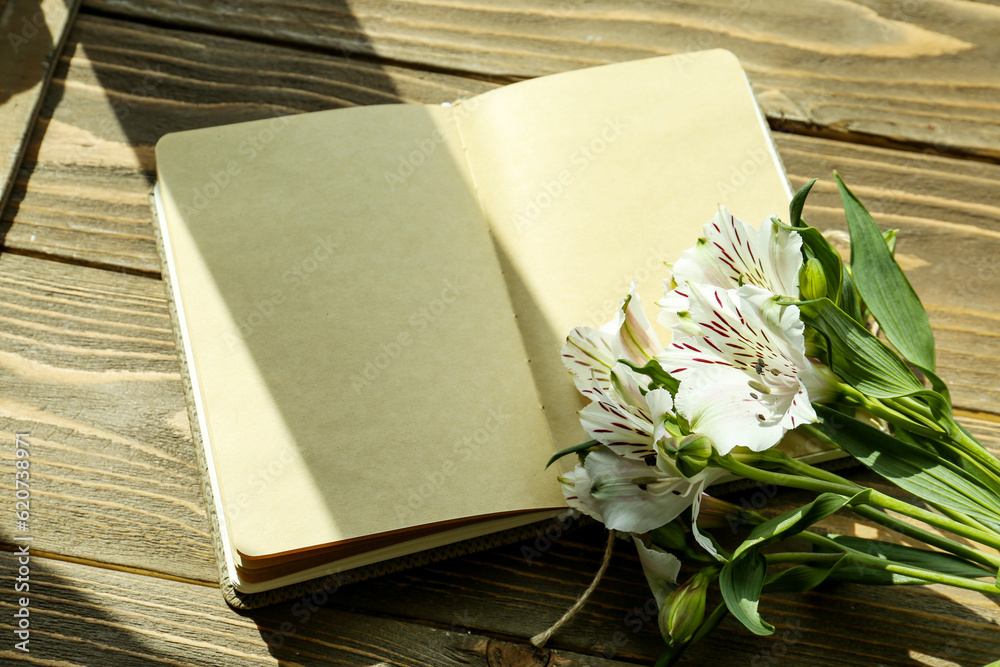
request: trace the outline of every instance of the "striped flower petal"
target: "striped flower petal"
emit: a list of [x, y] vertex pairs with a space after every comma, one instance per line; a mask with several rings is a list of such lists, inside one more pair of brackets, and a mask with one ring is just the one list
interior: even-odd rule
[[612, 351], [616, 360], [624, 359], [640, 367], [656, 356], [663, 348], [643, 309], [640, 297], [636, 291], [636, 283], [633, 282], [628, 294], [622, 302], [613, 325], [616, 333], [613, 343]]
[[659, 389], [643, 393], [641, 377], [622, 364], [617, 364], [612, 373], [612, 388], [608, 391], [598, 388], [592, 403], [580, 411], [581, 423], [591, 438], [607, 446], [622, 456], [640, 460], [657, 454], [654, 445], [654, 433], [658, 431], [657, 426], [674, 407], [669, 391]]
[[703, 235], [693, 247], [685, 251], [672, 268], [676, 284], [690, 283], [707, 284], [727, 289], [748, 285], [755, 285], [777, 294], [795, 298], [799, 297], [798, 276], [802, 264], [800, 235], [775, 226], [770, 218], [764, 220], [757, 231], [733, 215], [721, 205], [716, 216], [703, 227]]
[[726, 290], [707, 285], [690, 284], [690, 320], [700, 329], [701, 335], [692, 336], [676, 331], [675, 341], [659, 356], [660, 364], [681, 382], [675, 407], [690, 423], [694, 432], [709, 436], [720, 453], [727, 453], [737, 446], [745, 446], [760, 452], [776, 444], [786, 431], [804, 423], [817, 421], [806, 387], [827, 384], [830, 378], [821, 377], [805, 355], [802, 323], [796, 306], [780, 306], [770, 291], [749, 285], [735, 290]]
[[578, 390], [588, 398], [595, 399], [598, 395], [598, 390], [607, 391], [611, 389], [611, 381], [610, 372], [616, 361], [612, 351], [614, 335], [606, 331], [587, 327], [577, 327], [570, 332], [561, 350], [563, 362], [573, 378]]

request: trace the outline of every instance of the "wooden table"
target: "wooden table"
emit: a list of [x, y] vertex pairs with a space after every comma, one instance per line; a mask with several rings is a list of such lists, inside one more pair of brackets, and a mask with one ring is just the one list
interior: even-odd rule
[[[899, 257], [927, 306], [937, 338], [940, 365], [965, 423], [992, 448], [1000, 442], [1000, 363], [1000, 3], [950, 0], [759, 2], [740, 0], [675, 5], [582, 0], [523, 0], [519, 3], [424, 0], [277, 3], [270, 0], [94, 0], [82, 3], [45, 94], [0, 226], [0, 485], [13, 511], [15, 431], [31, 434], [30, 654], [14, 649], [16, 529], [7, 509], [1, 527], [0, 657], [42, 665], [314, 665], [606, 665], [651, 663], [662, 649], [656, 626], [643, 611], [650, 597], [633, 551], [621, 547], [592, 602], [541, 651], [525, 639], [550, 625], [581, 592], [596, 569], [604, 537], [594, 528], [539, 539], [529, 562], [518, 545], [344, 588], [318, 607], [282, 605], [243, 615], [228, 608], [219, 591], [146, 199], [154, 179], [153, 144], [166, 132], [319, 109], [390, 102], [435, 103], [472, 95], [520, 79], [597, 64], [712, 47], [727, 47], [743, 60], [794, 187], [820, 176], [805, 215], [818, 227], [844, 227], [830, 171], [837, 168], [885, 226], [899, 227]], [[687, 665], [979, 665], [1000, 658], [1000, 604], [981, 595], [936, 587], [887, 589], [845, 586], [766, 599], [762, 613], [779, 628], [774, 637], [756, 638], [731, 619], [684, 658]], [[877, 529], [836, 516], [825, 525], [844, 533], [875, 536]], [[802, 500], [782, 492], [763, 508], [772, 515]]]

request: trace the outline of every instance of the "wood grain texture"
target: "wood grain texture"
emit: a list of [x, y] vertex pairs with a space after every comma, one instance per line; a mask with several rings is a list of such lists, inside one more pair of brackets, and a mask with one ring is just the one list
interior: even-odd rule
[[79, 0], [36, 0], [29, 2], [0, 3], [0, 33], [3, 37], [0, 47], [0, 60], [4, 63], [0, 69], [0, 209], [4, 207], [30, 135], [58, 55], [77, 11]]
[[[316, 665], [397, 665], [401, 667], [567, 667], [584, 664], [600, 667], [623, 667], [625, 663], [548, 650], [473, 634], [316, 607], [291, 616], [288, 608], [277, 607], [253, 615], [239, 616], [226, 605], [216, 591], [203, 586], [146, 577], [33, 556], [30, 562], [29, 589], [30, 637], [27, 655], [6, 641], [0, 647], [0, 660], [39, 665], [202, 665], [209, 666], [282, 665], [300, 667]], [[0, 553], [0, 586], [12, 590], [18, 565], [12, 553]], [[0, 631], [10, 638], [16, 600], [5, 595], [0, 601]]]
[[[217, 581], [190, 435], [162, 281], [7, 254], [1, 254], [0, 267], [0, 440], [12, 444], [15, 432], [30, 433], [33, 547], [39, 550], [149, 570], [200, 581]], [[9, 497], [14, 493], [14, 448], [0, 447], [0, 486]], [[9, 543], [13, 525], [0, 525], [0, 540]]]
[[600, 64], [719, 47], [733, 51], [743, 62], [768, 117], [843, 132], [944, 147], [993, 158], [1000, 158], [1000, 70], [995, 66], [1000, 60], [1000, 6], [957, 0], [901, 3], [890, 0], [770, 0], [759, 2], [728, 0], [666, 5], [651, 1], [623, 4], [607, 0], [536, 0], [511, 3], [494, 0], [471, 3], [458, 0], [307, 0], [290, 5], [268, 0], [90, 0], [87, 6], [122, 15], [320, 48], [332, 53], [351, 53], [424, 67], [507, 78], [531, 77]]

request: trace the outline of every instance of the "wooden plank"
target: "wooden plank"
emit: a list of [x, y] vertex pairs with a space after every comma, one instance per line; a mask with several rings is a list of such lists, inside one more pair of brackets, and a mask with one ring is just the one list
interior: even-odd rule
[[319, 48], [331, 53], [350, 53], [426, 67], [498, 77], [531, 77], [612, 62], [719, 47], [734, 51], [745, 65], [767, 117], [854, 135], [868, 135], [952, 149], [993, 158], [1000, 158], [1000, 70], [994, 65], [1000, 61], [1000, 6], [959, 1], [897, 3], [890, 0], [859, 0], [850, 2], [774, 0], [753, 3], [743, 0], [664, 5], [650, 0], [623, 6], [610, 0], [538, 0], [509, 3], [498, 0], [470, 3], [457, 0], [361, 0], [344, 1], [308, 0], [289, 5], [271, 0], [90, 0], [87, 6], [120, 15]]
[[[239, 616], [210, 588], [31, 556], [28, 592], [0, 597], [0, 627], [6, 639], [0, 647], [0, 660], [15, 660], [27, 665], [204, 665], [208, 666], [281, 665], [304, 667], [314, 665], [398, 665], [402, 667], [566, 667], [583, 664], [599, 667], [623, 667], [626, 663], [552, 650], [539, 651], [525, 644], [499, 640], [457, 629], [449, 630], [367, 616], [320, 607], [294, 614], [288, 605]], [[30, 633], [27, 654], [13, 646], [14, 615], [22, 595], [28, 599]], [[5, 590], [13, 590], [18, 564], [14, 554], [0, 554], [0, 580]]]
[[78, 9], [79, 0], [42, 0], [35, 2], [0, 2], [0, 33], [3, 37], [2, 56], [4, 65], [0, 70], [0, 211], [7, 200], [39, 108], [44, 97], [57, 55], [61, 52], [63, 43]]
[[[170, 323], [161, 281], [3, 253], [0, 257], [0, 387], [0, 440], [12, 444], [15, 432], [30, 433], [33, 548], [45, 551], [160, 572], [177, 577], [215, 582], [217, 577], [195, 462]], [[0, 487], [11, 496], [15, 485], [13, 447], [0, 447]], [[3, 525], [0, 534], [8, 544], [11, 526]]]
[[19, 252], [56, 257], [94, 266], [156, 274], [160, 269], [153, 242], [147, 195], [155, 179], [153, 145], [166, 132], [346, 106], [389, 103], [441, 103], [472, 96], [493, 87], [470, 79], [369, 64], [245, 41], [148, 27], [83, 15], [78, 20], [56, 74], [10, 205], [4, 212], [5, 247]]

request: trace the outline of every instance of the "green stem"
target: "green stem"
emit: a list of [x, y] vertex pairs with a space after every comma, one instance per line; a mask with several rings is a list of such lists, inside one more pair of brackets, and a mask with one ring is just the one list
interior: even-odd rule
[[870, 504], [905, 515], [985, 545], [1000, 549], [1000, 536], [993, 533], [976, 529], [939, 514], [914, 506], [876, 491], [872, 490], [868, 498]]
[[906, 536], [917, 538], [926, 544], [940, 548], [955, 555], [991, 568], [991, 572], [1000, 568], [1000, 557], [980, 551], [974, 548], [949, 539], [908, 523], [900, 521], [875, 508], [863, 505], [850, 507], [856, 513]]
[[[985, 545], [1000, 549], [1000, 536], [973, 528], [936, 513], [913, 506], [905, 502], [886, 495], [870, 488], [863, 501], [858, 501], [897, 512]], [[833, 493], [848, 497], [854, 495], [859, 491], [857, 485], [836, 483], [824, 480], [763, 470], [741, 463], [730, 456], [722, 457], [715, 455], [711, 460], [717, 465], [742, 477], [779, 485], [813, 491], [819, 493]]]
[[991, 468], [993, 472], [1000, 473], [1000, 461], [992, 454], [977, 440], [969, 435], [954, 422], [954, 420], [950, 420], [949, 428], [954, 444], [974, 457], [980, 462]]
[[969, 516], [947, 507], [933, 502], [932, 506], [939, 511], [949, 517], [973, 528], [987, 532], [992, 531], [989, 527]]
[[[925, 543], [942, 549], [969, 560], [988, 566], [993, 569], [1000, 568], [1000, 557], [982, 552], [974, 548], [949, 539], [908, 523], [898, 520], [879, 510], [865, 505], [855, 505], [850, 508], [856, 513], [904, 535], [917, 538]], [[831, 472], [820, 469], [791, 457], [777, 450], [769, 450], [768, 454], [775, 452], [770, 458], [790, 470], [835, 483], [854, 486], [859, 490], [863, 488]], [[947, 508], [939, 508], [953, 520], [963, 523], [973, 529], [989, 533], [989, 529], [981, 524], [958, 513], [951, 514], [951, 510], [943, 511]], [[806, 427], [807, 431], [812, 432], [815, 427]]]
[[[789, 471], [832, 483], [852, 487], [857, 491], [864, 488], [832, 472], [816, 467], [792, 457], [776, 449], [766, 451], [766, 459], [774, 461]], [[801, 428], [812, 434], [817, 430], [809, 424]], [[825, 437], [824, 433], [816, 433], [817, 435]]]
[[904, 412], [917, 409], [918, 402], [908, 397], [899, 397], [891, 399], [878, 399], [869, 397], [850, 386], [844, 385], [842, 391], [846, 399], [899, 428], [931, 439], [941, 444], [978, 469], [1000, 487], [1000, 462], [973, 438], [970, 438], [951, 418], [943, 426], [934, 419], [929, 427], [919, 415], [909, 415]]
[[858, 490], [857, 486], [840, 484], [814, 478], [768, 471], [744, 464], [734, 459], [730, 456], [722, 457], [714, 455], [711, 460], [718, 466], [745, 478], [786, 487], [797, 488], [822, 493], [830, 492], [843, 495], [854, 495]]
[[849, 560], [858, 565], [884, 570], [889, 572], [917, 578], [934, 583], [939, 583], [970, 590], [991, 594], [1000, 594], [1000, 589], [994, 584], [942, 573], [922, 568], [901, 564], [897, 562], [863, 553], [847, 547], [821, 535], [804, 530], [800, 535], [812, 542], [834, 548], [846, 554]]
[[933, 413], [928, 406], [909, 396], [904, 396], [891, 399], [883, 399], [883, 402], [890, 405], [906, 414], [912, 418], [920, 421], [926, 426], [932, 429], [944, 431], [947, 429], [941, 429], [938, 419]]
[[895, 408], [879, 399], [869, 397], [852, 387], [844, 385], [843, 396], [848, 402], [864, 409], [873, 415], [882, 419], [897, 427], [919, 435], [938, 440], [945, 434], [944, 430], [927, 426]]

